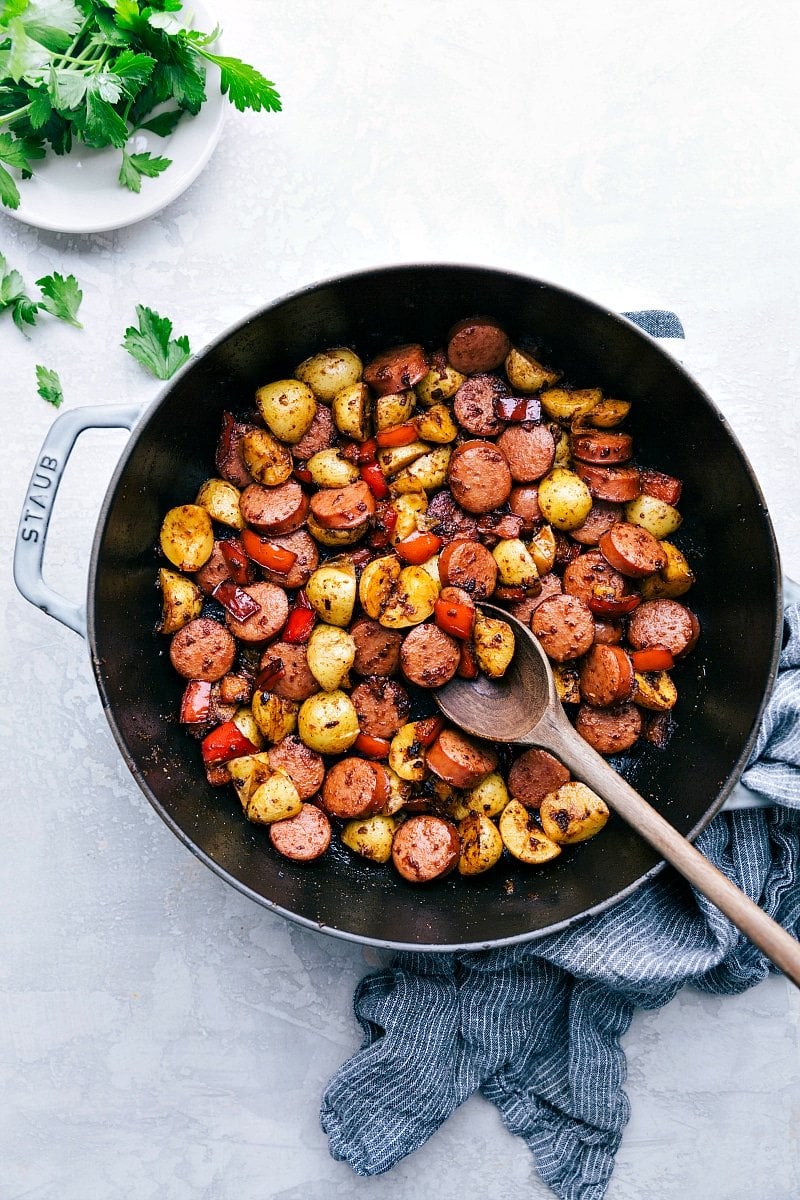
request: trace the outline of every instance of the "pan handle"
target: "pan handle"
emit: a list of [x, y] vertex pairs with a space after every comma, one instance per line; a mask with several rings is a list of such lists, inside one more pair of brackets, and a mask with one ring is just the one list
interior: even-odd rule
[[39, 453], [23, 506], [16, 537], [13, 569], [16, 586], [22, 595], [33, 604], [85, 638], [87, 633], [85, 603], [76, 604], [57, 593], [44, 581], [42, 570], [49, 523], [58, 488], [71, 453], [80, 435], [87, 430], [101, 428], [123, 428], [132, 430], [144, 410], [145, 404], [127, 406], [109, 405], [87, 406], [63, 412], [52, 424]]

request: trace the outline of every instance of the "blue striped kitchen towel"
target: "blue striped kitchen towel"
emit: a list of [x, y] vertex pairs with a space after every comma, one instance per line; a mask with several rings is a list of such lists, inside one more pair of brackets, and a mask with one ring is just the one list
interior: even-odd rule
[[[561, 1200], [603, 1200], [630, 1109], [623, 1087], [626, 1061], [620, 1043], [636, 1007], [653, 1010], [667, 1003], [686, 984], [717, 995], [740, 993], [765, 978], [773, 966], [718, 910], [675, 873], [666, 870], [612, 909], [573, 928], [524, 944], [479, 953], [398, 953], [391, 966], [366, 977], [357, 988], [353, 1006], [364, 1033], [362, 1049], [342, 1065], [325, 1090], [320, 1114], [332, 1155], [363, 1177], [382, 1173], [423, 1144], [476, 1089], [497, 1105], [507, 1128], [527, 1141], [540, 1176]], [[793, 935], [800, 936], [800, 889], [797, 882], [800, 841], [800, 599], [795, 587], [785, 614], [785, 638], [778, 676], [743, 783], [768, 801], [767, 807], [720, 812], [697, 840], [697, 848]]]

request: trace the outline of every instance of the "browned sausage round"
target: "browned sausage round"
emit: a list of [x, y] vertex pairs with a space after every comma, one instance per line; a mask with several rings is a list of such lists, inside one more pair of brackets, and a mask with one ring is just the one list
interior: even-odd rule
[[279, 659], [284, 667], [284, 674], [271, 685], [269, 689], [272, 693], [286, 699], [301, 702], [320, 691], [320, 685], [309, 669], [307, 659], [307, 647], [303, 644], [277, 641], [271, 644], [262, 656], [260, 665], [262, 669], [268, 668], [269, 664]]
[[532, 533], [543, 520], [538, 500], [538, 487], [529, 485], [519, 485], [512, 488], [508, 502], [511, 512], [521, 518], [523, 522], [522, 531], [528, 533]]
[[667, 557], [658, 540], [647, 529], [622, 521], [616, 523], [600, 537], [598, 544], [600, 551], [613, 568], [626, 576], [638, 578], [660, 571], [666, 566]]
[[539, 604], [531, 617], [531, 629], [537, 637], [549, 658], [557, 662], [563, 662], [579, 657], [588, 651], [594, 640], [594, 620], [591, 611], [585, 603], [576, 596], [565, 593], [551, 596]]
[[351, 694], [351, 699], [358, 715], [360, 731], [369, 736], [390, 740], [407, 720], [410, 709], [410, 700], [406, 689], [396, 680], [376, 676], [366, 679], [355, 687]]
[[353, 756], [342, 759], [329, 768], [325, 776], [321, 794], [323, 804], [328, 813], [343, 820], [371, 816], [380, 812], [388, 799], [389, 791], [388, 775], [381, 765]]
[[318, 452], [332, 447], [336, 440], [336, 430], [332, 415], [329, 407], [321, 402], [317, 404], [315, 414], [311, 424], [299, 441], [289, 447], [293, 457], [299, 461], [306, 461]]
[[396, 393], [413, 387], [428, 373], [428, 361], [422, 346], [418, 344], [406, 344], [388, 350], [378, 355], [365, 367], [363, 375], [364, 381], [380, 396]]
[[452, 602], [469, 605], [474, 608], [473, 597], [463, 588], [456, 586], [444, 586], [439, 595], [439, 599], [448, 602]]
[[596, 545], [600, 537], [622, 518], [622, 506], [605, 501], [594, 499], [589, 513], [582, 525], [570, 531], [570, 536], [581, 545]]
[[269, 827], [269, 836], [275, 850], [293, 861], [312, 861], [326, 852], [331, 840], [331, 826], [327, 816], [316, 805], [305, 802], [296, 816], [272, 823]]
[[600, 644], [611, 645], [620, 643], [623, 639], [625, 630], [622, 621], [618, 620], [605, 618], [595, 615], [595, 642]]
[[453, 406], [454, 415], [459, 425], [468, 432], [480, 437], [493, 437], [505, 430], [505, 424], [497, 415], [495, 409], [495, 399], [508, 394], [508, 385], [496, 375], [478, 374], [465, 380], [458, 389], [454, 397]]
[[503, 364], [511, 348], [508, 336], [499, 324], [491, 318], [483, 317], [475, 317], [459, 321], [450, 331], [448, 337], [447, 356], [452, 368], [464, 374], [471, 374], [493, 370]]
[[479, 744], [460, 732], [453, 729], [444, 729], [426, 751], [425, 760], [429, 769], [441, 779], [457, 788], [472, 788], [486, 776], [497, 768], [498, 760], [495, 750], [487, 744]]
[[397, 830], [392, 842], [392, 859], [395, 867], [401, 876], [412, 883], [424, 883], [443, 876], [452, 871], [457, 864], [460, 853], [460, 839], [456, 828], [449, 820], [430, 814], [422, 814], [408, 818]]
[[645, 468], [640, 471], [641, 492], [673, 506], [677, 505], [682, 492], [682, 482], [677, 478], [649, 468]]
[[227, 411], [223, 416], [221, 432], [216, 448], [215, 459], [216, 468], [220, 476], [240, 489], [245, 488], [252, 483], [253, 479], [245, 464], [242, 452], [242, 440], [246, 432], [254, 426], [236, 419]]
[[634, 690], [635, 682], [633, 666], [629, 656], [620, 646], [595, 643], [586, 655], [580, 666], [579, 683], [581, 698], [591, 705], [602, 707], [608, 707], [618, 702], [630, 699]]
[[175, 670], [184, 678], [214, 682], [230, 671], [236, 656], [236, 641], [222, 624], [210, 618], [200, 617], [190, 621], [173, 635], [170, 644], [170, 659]]
[[259, 611], [242, 621], [236, 619], [226, 611], [226, 623], [230, 632], [243, 641], [248, 642], [256, 642], [265, 641], [277, 634], [286, 622], [288, 615], [288, 600], [286, 592], [277, 585], [266, 582], [258, 582], [241, 589], [260, 606]]
[[575, 459], [593, 464], [606, 465], [623, 463], [630, 459], [632, 452], [632, 438], [630, 434], [616, 431], [589, 430], [573, 433], [570, 440], [571, 451]]
[[448, 468], [448, 481], [455, 500], [467, 511], [473, 513], [485, 513], [501, 506], [509, 497], [512, 484], [511, 474], [504, 455], [492, 443], [479, 440], [470, 440], [461, 444], [452, 454]]
[[620, 599], [627, 594], [629, 587], [627, 579], [619, 572], [615, 570], [598, 550], [592, 550], [572, 560], [564, 570], [563, 583], [565, 591], [588, 603], [595, 595], [595, 587], [602, 587], [609, 598]]
[[423, 688], [435, 688], [443, 685], [454, 677], [460, 662], [460, 648], [456, 640], [429, 621], [413, 627], [405, 638], [401, 649], [400, 662], [403, 673], [412, 682]]
[[377, 622], [363, 615], [354, 622], [349, 631], [355, 642], [356, 648], [353, 669], [360, 675], [390, 676], [398, 670], [402, 634], [398, 631], [386, 629]]
[[475, 539], [478, 531], [476, 519], [457, 504], [448, 490], [444, 489], [435, 495], [429, 503], [426, 516], [433, 521], [432, 531], [447, 541], [457, 538]]
[[628, 627], [628, 640], [635, 650], [658, 645], [666, 647], [677, 658], [689, 653], [697, 642], [700, 630], [699, 622], [694, 613], [683, 605], [672, 599], [657, 599], [642, 603], [631, 615]]
[[310, 505], [311, 511], [317, 521], [325, 528], [335, 530], [352, 530], [362, 525], [374, 514], [376, 506], [374, 496], [367, 483], [363, 479], [339, 488], [326, 488], [319, 491], [311, 498]]
[[547, 751], [536, 747], [525, 751], [513, 762], [508, 775], [508, 788], [511, 796], [529, 808], [538, 808], [545, 796], [570, 781], [570, 774], [567, 768]]
[[497, 445], [507, 460], [512, 478], [515, 482], [526, 483], [539, 479], [549, 471], [555, 459], [555, 441], [548, 425], [523, 424], [511, 426], [498, 437]]
[[582, 737], [602, 755], [612, 755], [628, 750], [637, 740], [642, 730], [642, 717], [636, 705], [631, 703], [623, 703], [609, 708], [599, 708], [588, 705], [581, 705], [578, 709], [575, 722], [575, 727]]
[[215, 540], [210, 558], [194, 574], [195, 581], [205, 595], [211, 595], [218, 584], [230, 578], [230, 568], [221, 551], [219, 540]]
[[518, 538], [522, 531], [524, 522], [521, 518], [511, 513], [502, 513], [498, 514], [488, 514], [478, 519], [478, 535], [489, 544], [495, 544], [497, 540]]
[[575, 471], [586, 484], [592, 496], [596, 498], [616, 503], [626, 503], [640, 494], [640, 478], [638, 469], [631, 466], [604, 466], [575, 461]]
[[245, 488], [240, 497], [240, 511], [246, 523], [262, 533], [279, 534], [291, 533], [303, 524], [307, 515], [309, 502], [299, 483], [294, 480], [289, 480], [282, 484], [274, 487], [269, 487], [259, 484], [252, 484]]
[[268, 749], [268, 763], [273, 770], [284, 769], [292, 780], [302, 801], [309, 799], [317, 793], [324, 779], [325, 767], [322, 756], [308, 747], [295, 734], [289, 734]]
[[527, 596], [521, 600], [511, 602], [506, 605], [509, 612], [524, 624], [530, 625], [533, 614], [542, 602], [552, 596], [563, 592], [562, 582], [558, 575], [553, 572], [549, 572], [540, 578], [541, 590], [538, 594]]
[[286, 535], [277, 535], [271, 538], [272, 544], [294, 553], [297, 557], [288, 572], [282, 573], [262, 567], [262, 576], [268, 581], [290, 589], [302, 588], [319, 562], [319, 554], [316, 542], [306, 530], [301, 529]]
[[491, 553], [478, 541], [453, 541], [443, 549], [439, 558], [439, 572], [442, 583], [463, 589], [475, 600], [486, 599], [494, 592], [497, 581], [498, 570], [496, 562]]

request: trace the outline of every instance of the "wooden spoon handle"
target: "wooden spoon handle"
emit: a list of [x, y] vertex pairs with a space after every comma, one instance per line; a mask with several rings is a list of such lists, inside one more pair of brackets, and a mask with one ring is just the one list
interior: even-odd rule
[[699, 891], [715, 904], [718, 909], [800, 988], [800, 944], [713, 865], [612, 768], [602, 757], [577, 734], [565, 717], [549, 714], [536, 730], [542, 734], [541, 744], [558, 756], [575, 776], [590, 787]]

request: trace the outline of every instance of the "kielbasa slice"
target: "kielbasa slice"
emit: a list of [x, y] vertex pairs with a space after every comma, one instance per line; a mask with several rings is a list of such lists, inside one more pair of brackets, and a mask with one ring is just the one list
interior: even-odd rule
[[640, 472], [641, 492], [670, 505], [675, 506], [679, 501], [682, 491], [682, 481], [665, 473], [649, 468], [642, 468]]
[[327, 529], [338, 530], [352, 530], [362, 525], [375, 513], [376, 507], [373, 493], [365, 481], [359, 480], [338, 488], [325, 488], [316, 493], [311, 499], [310, 504], [311, 512], [320, 525]]
[[489, 317], [475, 317], [459, 321], [449, 332], [447, 347], [447, 358], [454, 369], [467, 375], [494, 370], [503, 364], [511, 348], [510, 340], [500, 325]]
[[319, 452], [333, 446], [336, 440], [336, 429], [330, 408], [320, 401], [317, 407], [311, 424], [303, 436], [295, 443], [289, 447], [292, 455], [297, 461], [306, 461]]
[[454, 397], [453, 406], [454, 415], [459, 425], [468, 432], [483, 438], [496, 436], [505, 429], [505, 422], [498, 417], [495, 410], [495, 399], [508, 395], [508, 386], [499, 376], [482, 373], [470, 377], [461, 384]]
[[242, 439], [249, 429], [253, 428], [252, 424], [236, 420], [231, 413], [224, 412], [221, 430], [215, 453], [215, 464], [220, 477], [242, 489], [253, 483], [253, 478], [246, 466], [242, 451]]
[[444, 728], [426, 752], [425, 760], [428, 767], [436, 776], [455, 787], [464, 789], [474, 787], [488, 774], [497, 769], [498, 760], [496, 752], [489, 745], [480, 745], [459, 731]]
[[518, 538], [522, 531], [524, 523], [520, 517], [510, 513], [488, 514], [478, 519], [478, 532], [480, 537], [489, 544], [494, 545], [497, 540]]
[[433, 522], [432, 531], [447, 541], [457, 538], [475, 539], [478, 531], [476, 519], [457, 504], [449, 491], [445, 489], [436, 494], [431, 500], [428, 506], [426, 516]]
[[363, 615], [355, 621], [349, 631], [355, 642], [356, 648], [353, 668], [358, 674], [368, 676], [390, 676], [398, 670], [402, 635], [399, 631], [386, 629], [376, 621]]
[[513, 762], [508, 775], [508, 787], [510, 795], [528, 808], [538, 808], [545, 796], [570, 781], [570, 771], [551, 754], [541, 748], [533, 748], [525, 751]]
[[442, 583], [463, 589], [475, 600], [486, 599], [491, 596], [497, 583], [498, 567], [493, 555], [479, 541], [453, 541], [443, 549], [439, 558], [439, 572]]
[[544, 519], [541, 513], [538, 500], [538, 487], [529, 485], [519, 485], [512, 488], [508, 502], [511, 513], [519, 517], [523, 522], [522, 531], [531, 534]]
[[323, 782], [325, 774], [325, 765], [322, 756], [308, 747], [295, 734], [289, 734], [268, 749], [268, 759], [270, 767], [274, 770], [283, 769], [289, 775], [297, 790], [301, 800], [308, 800], [317, 793]]
[[303, 862], [312, 861], [325, 853], [330, 843], [332, 831], [329, 819], [321, 809], [312, 803], [304, 802], [300, 811], [296, 816], [272, 823], [269, 827], [269, 836], [275, 850], [288, 859]]
[[276, 546], [287, 550], [298, 556], [286, 574], [263, 567], [261, 569], [264, 580], [291, 589], [302, 588], [307, 582], [313, 570], [315, 570], [319, 562], [318, 544], [306, 530], [300, 529], [289, 534], [273, 536], [270, 541]]
[[456, 674], [461, 658], [459, 643], [433, 623], [425, 622], [412, 628], [404, 640], [400, 655], [400, 665], [405, 676], [413, 683], [424, 688], [434, 688], [444, 685]]
[[342, 759], [329, 768], [326, 774], [321, 793], [322, 803], [329, 814], [341, 819], [361, 818], [377, 814], [382, 810], [389, 796], [389, 782], [385, 769], [380, 765], [359, 757], [351, 756]]
[[664, 598], [644, 602], [636, 608], [630, 618], [628, 628], [628, 640], [635, 650], [658, 645], [666, 647], [676, 659], [684, 656], [694, 648], [700, 633], [700, 623], [693, 612], [675, 600]]
[[410, 711], [410, 699], [405, 688], [396, 680], [379, 677], [367, 678], [355, 687], [351, 694], [351, 699], [358, 715], [360, 731], [369, 736], [390, 740], [406, 722]]
[[460, 856], [460, 839], [455, 824], [443, 818], [432, 814], [421, 814], [408, 818], [397, 830], [392, 841], [392, 860], [399, 874], [408, 881], [414, 883], [424, 883], [446, 875], [454, 869]]
[[602, 755], [613, 755], [631, 748], [640, 736], [642, 728], [642, 717], [636, 705], [631, 703], [623, 703], [607, 708], [593, 707], [589, 705], [582, 705], [578, 708], [574, 726], [581, 736]]
[[226, 623], [229, 630], [236, 637], [246, 642], [256, 642], [265, 641], [277, 634], [286, 622], [288, 615], [288, 600], [286, 592], [280, 586], [266, 582], [258, 582], [241, 589], [259, 605], [259, 611], [242, 621], [236, 619], [226, 611]]
[[605, 597], [616, 600], [621, 599], [628, 592], [629, 586], [626, 577], [612, 567], [599, 550], [592, 550], [573, 559], [564, 570], [563, 577], [564, 590], [570, 594], [576, 596], [587, 603], [597, 595], [595, 588], [601, 588]]
[[663, 569], [667, 563], [667, 557], [658, 540], [647, 529], [620, 520], [599, 538], [598, 546], [600, 551], [613, 568], [629, 577], [640, 578]]
[[574, 458], [591, 464], [606, 465], [614, 465], [626, 462], [631, 458], [633, 442], [630, 434], [616, 431], [587, 430], [573, 433], [570, 440], [571, 451]]
[[183, 678], [213, 682], [220, 679], [231, 670], [236, 656], [236, 643], [228, 630], [219, 622], [211, 618], [201, 617], [192, 620], [174, 634], [171, 640], [169, 654], [173, 667]]
[[501, 451], [492, 443], [479, 440], [470, 440], [461, 444], [452, 454], [448, 468], [448, 481], [455, 501], [470, 513], [486, 513], [503, 505], [510, 495], [512, 480], [507, 461]]
[[582, 545], [597, 545], [601, 536], [622, 519], [622, 506], [610, 502], [594, 499], [588, 515], [582, 525], [569, 531], [571, 538]]
[[272, 488], [257, 483], [251, 484], [242, 492], [239, 503], [242, 516], [246, 523], [262, 533], [277, 534], [287, 534], [296, 530], [305, 522], [309, 504], [308, 497], [296, 480], [289, 480]]
[[563, 592], [562, 582], [558, 575], [553, 572], [549, 572], [540, 578], [541, 590], [538, 594], [526, 596], [522, 599], [511, 602], [506, 605], [510, 613], [524, 624], [530, 625], [533, 614], [542, 602], [552, 596]]
[[556, 446], [549, 426], [545, 424], [523, 424], [508, 427], [498, 438], [497, 445], [507, 460], [512, 478], [516, 483], [526, 483], [539, 479], [549, 471], [555, 459]]
[[261, 657], [261, 669], [265, 669], [276, 660], [280, 660], [285, 673], [268, 688], [270, 692], [285, 699], [301, 702], [320, 691], [320, 685], [309, 669], [307, 659], [307, 646], [303, 644], [278, 641], [271, 644]]
[[589, 704], [600, 707], [608, 707], [618, 702], [631, 699], [635, 685], [634, 669], [629, 655], [618, 645], [595, 643], [584, 658], [580, 666], [579, 683], [581, 698]]
[[586, 484], [591, 494], [595, 498], [616, 503], [625, 503], [637, 497], [641, 492], [639, 470], [632, 466], [602, 466], [576, 461], [574, 465], [575, 472]]
[[563, 662], [579, 657], [588, 651], [594, 641], [594, 618], [586, 603], [576, 596], [565, 593], [551, 596], [541, 602], [531, 617], [531, 629], [537, 637], [549, 658], [557, 662]]
[[595, 614], [595, 642], [599, 644], [612, 645], [618, 644], [623, 640], [624, 634], [624, 627], [622, 621], [609, 618], [604, 618]]
[[413, 388], [427, 373], [429, 368], [427, 356], [420, 344], [406, 344], [388, 350], [380, 354], [365, 367], [363, 374], [364, 381], [379, 397]]
[[212, 552], [208, 559], [194, 574], [195, 581], [205, 595], [211, 595], [218, 584], [231, 578], [229, 565], [221, 552], [219, 540], [214, 540]]

